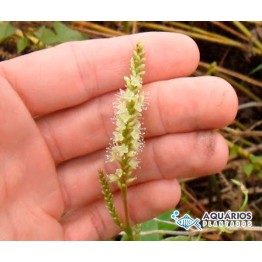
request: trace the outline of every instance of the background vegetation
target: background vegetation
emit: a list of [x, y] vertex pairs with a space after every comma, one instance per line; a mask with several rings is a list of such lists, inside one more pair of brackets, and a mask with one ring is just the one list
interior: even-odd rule
[[[223, 78], [232, 84], [238, 94], [239, 102], [239, 111], [235, 122], [229, 127], [220, 130], [228, 142], [230, 150], [230, 159], [225, 169], [221, 172], [208, 177], [198, 179], [192, 178], [182, 182], [182, 198], [178, 207], [181, 214], [187, 213], [194, 217], [202, 217], [204, 212], [216, 210], [223, 211], [231, 210], [236, 211], [240, 209], [253, 212], [253, 226], [261, 227], [262, 217], [262, 74], [262, 22], [62, 22], [0, 22], [0, 61], [12, 58], [44, 48], [68, 41], [110, 37], [149, 31], [179, 32], [190, 36], [196, 41], [200, 49], [201, 61], [198, 68], [193, 76], [208, 75], [215, 75]], [[221, 231], [209, 228], [200, 233], [194, 230], [183, 231], [175, 226], [170, 219], [170, 215], [174, 210], [170, 210], [158, 217], [142, 224], [141, 240], [262, 240], [262, 234], [259, 228], [255, 227], [248, 230]], [[246, 197], [248, 197], [247, 204], [242, 205]], [[238, 180], [240, 184], [234, 183], [231, 179]], [[120, 235], [115, 239], [121, 239]]]

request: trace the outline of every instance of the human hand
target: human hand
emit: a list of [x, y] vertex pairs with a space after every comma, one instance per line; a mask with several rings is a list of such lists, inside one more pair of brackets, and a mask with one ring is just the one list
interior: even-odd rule
[[[136, 173], [138, 179], [129, 189], [129, 209], [131, 221], [139, 223], [175, 206], [180, 198], [180, 190], [177, 179], [194, 176], [201, 176], [217, 172], [225, 166], [228, 155], [227, 145], [221, 135], [211, 130], [226, 126], [234, 119], [237, 109], [237, 97], [232, 87], [224, 80], [214, 77], [185, 77], [195, 70], [199, 61], [199, 54], [195, 43], [186, 36], [170, 33], [148, 33], [122, 37], [69, 43], [0, 63], [0, 122], [0, 240], [97, 240], [108, 239], [119, 231], [107, 211], [102, 196], [97, 172], [100, 168], [105, 169], [105, 151], [114, 128], [111, 118], [113, 114], [112, 104], [115, 99], [115, 91], [124, 86], [123, 75], [129, 75], [129, 61], [136, 42], [140, 40], [146, 48], [146, 74], [144, 78], [144, 87], [150, 99], [148, 109], [144, 114], [144, 125], [146, 129], [146, 145], [141, 157], [141, 167]], [[116, 192], [115, 198], [116, 204], [121, 213], [121, 196]]]

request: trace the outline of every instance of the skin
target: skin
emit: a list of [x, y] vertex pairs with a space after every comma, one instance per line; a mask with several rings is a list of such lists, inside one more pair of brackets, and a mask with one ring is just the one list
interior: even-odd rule
[[[97, 169], [102, 168], [110, 172], [114, 167], [105, 164], [105, 151], [114, 128], [111, 119], [113, 115], [112, 103], [119, 88], [124, 86], [123, 75], [129, 75], [129, 62], [133, 48], [138, 40], [144, 44], [146, 52], [146, 74], [144, 78], [144, 88], [148, 94], [149, 106], [144, 115], [144, 125], [146, 129], [146, 146], [141, 155], [141, 168], [136, 171], [137, 181], [130, 187], [128, 196], [131, 222], [137, 223], [147, 220], [168, 209], [174, 208], [180, 198], [180, 189], [177, 178], [197, 177], [217, 172], [225, 167], [228, 156], [228, 149], [222, 136], [212, 130], [226, 126], [232, 122], [237, 112], [237, 97], [232, 87], [224, 80], [214, 77], [188, 77], [197, 67], [199, 60], [199, 51], [193, 40], [183, 35], [170, 33], [147, 33], [130, 36], [68, 43], [0, 63], [0, 122], [0, 240], [105, 240], [119, 232], [119, 228], [115, 226], [107, 210], [101, 196], [101, 188], [98, 181]], [[123, 213], [119, 192], [115, 192], [115, 201], [120, 213]]]

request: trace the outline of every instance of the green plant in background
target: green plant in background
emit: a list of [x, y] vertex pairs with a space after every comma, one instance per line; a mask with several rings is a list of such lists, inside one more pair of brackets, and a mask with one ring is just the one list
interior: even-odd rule
[[64, 24], [60, 22], [54, 22], [53, 24], [54, 30], [50, 29], [45, 26], [43, 26], [38, 29], [34, 32], [34, 36], [35, 36], [45, 45], [52, 45], [69, 41], [76, 41], [88, 39], [87, 38], [84, 34], [70, 28]]
[[0, 44], [6, 40], [12, 38], [14, 38], [16, 42], [17, 53], [22, 53], [25, 49], [31, 45], [35, 46], [39, 49], [40, 48], [44, 48], [48, 46], [62, 43], [70, 41], [78, 41], [87, 39], [87, 35], [80, 32], [72, 29], [63, 23], [59, 22], [54, 22], [50, 24], [53, 29], [49, 28], [45, 26], [42, 26], [32, 32], [25, 33], [20, 30], [16, 28], [9, 22], [0, 22]]
[[7, 38], [15, 34], [15, 28], [8, 22], [4, 22], [0, 24], [0, 43], [4, 41]]
[[244, 174], [248, 177], [250, 177], [254, 172], [260, 178], [262, 178], [262, 157], [258, 156], [255, 155], [244, 149], [239, 146], [235, 145], [231, 142], [227, 141], [228, 144], [230, 148], [230, 155], [233, 156], [239, 155], [248, 160], [248, 162], [242, 165], [242, 167]]
[[[133, 182], [136, 179], [133, 175], [133, 171], [138, 167], [139, 163], [137, 156], [142, 149], [144, 144], [143, 139], [143, 134], [141, 126], [141, 122], [142, 112], [145, 107], [144, 104], [144, 93], [141, 91], [142, 87], [142, 76], [144, 73], [144, 49], [142, 43], [137, 43], [136, 47], [133, 52], [133, 56], [131, 59], [131, 65], [130, 69], [131, 73], [130, 77], [124, 77], [126, 85], [126, 90], [121, 90], [118, 99], [114, 105], [115, 111], [115, 120], [116, 128], [113, 134], [113, 141], [111, 145], [108, 149], [108, 161], [113, 162], [113, 161], [117, 162], [119, 166], [113, 174], [106, 175], [101, 169], [99, 172], [99, 179], [101, 184], [104, 197], [108, 209], [114, 221], [126, 234], [128, 240], [134, 240], [135, 237], [130, 223], [128, 211], [127, 189], [129, 184]], [[125, 217], [124, 222], [121, 222], [117, 211], [113, 202], [113, 195], [110, 188], [110, 183], [116, 183], [121, 192]]]

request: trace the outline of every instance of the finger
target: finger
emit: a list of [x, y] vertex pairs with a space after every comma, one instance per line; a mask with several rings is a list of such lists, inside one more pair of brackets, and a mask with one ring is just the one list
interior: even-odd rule
[[186, 76], [194, 71], [199, 61], [199, 54], [197, 46], [193, 40], [183, 35], [171, 33], [145, 33], [130, 36], [126, 36], [108, 39], [92, 40], [67, 43], [62, 45], [5, 62], [0, 65], [0, 70], [20, 95], [32, 113], [37, 115], [44, 114], [65, 108], [74, 106], [97, 96], [114, 90], [124, 86], [123, 76], [129, 74], [129, 62], [132, 55], [132, 50], [138, 40], [144, 44], [146, 52], [146, 70], [145, 83], [165, 79], [169, 79], [175, 77]]
[[[148, 94], [150, 102], [147, 111], [144, 112], [144, 125], [146, 128], [146, 137], [160, 136], [168, 133], [183, 132], [190, 132], [198, 130], [220, 128], [229, 124], [235, 117], [237, 110], [237, 97], [232, 87], [225, 81], [216, 77], [198, 77], [196, 78], [184, 78], [154, 83], [145, 86], [145, 90]], [[89, 154], [95, 151], [105, 148], [108, 144], [114, 128], [112, 121], [113, 111], [112, 103], [116, 99], [115, 94], [111, 93], [92, 100], [76, 108], [70, 109], [46, 116], [38, 121], [38, 125], [54, 158], [57, 163], [79, 156]]]
[[[17, 233], [27, 229], [31, 226], [38, 222], [41, 216], [47, 218], [47, 213], [54, 220], [55, 217], [60, 217], [63, 210], [63, 203], [61, 191], [60, 191], [54, 163], [49, 151], [40, 133], [28, 111], [19, 97], [10, 86], [8, 82], [0, 77], [0, 120], [1, 124], [0, 129], [0, 206], [3, 207], [8, 215], [8, 224], [14, 222], [14, 229]], [[19, 209], [26, 210], [25, 213], [29, 210], [36, 220], [29, 225], [24, 219], [26, 214], [19, 214]], [[21, 230], [15, 220], [20, 215], [20, 221], [24, 220], [25, 223]], [[2, 224], [0, 222], [0, 233]]]
[[[137, 177], [136, 184], [147, 182], [153, 180], [194, 177], [215, 173], [223, 169], [226, 164], [228, 156], [228, 148], [222, 136], [216, 132], [202, 131], [202, 132], [182, 134], [173, 134], [147, 140], [144, 150], [141, 154], [141, 168], [137, 169], [134, 174]], [[105, 164], [105, 150], [90, 155], [86, 157], [82, 157], [68, 162], [58, 167], [58, 175], [62, 189], [65, 195], [66, 209], [74, 208], [81, 205], [85, 205], [92, 202], [99, 197], [101, 190], [101, 186], [98, 180], [98, 170], [101, 169], [105, 170], [107, 174], [113, 173], [116, 166]]]
[[[163, 212], [176, 206], [180, 198], [180, 188], [178, 182], [175, 180], [164, 180], [162, 181], [156, 181], [143, 184], [134, 187], [130, 187], [128, 191], [128, 202], [130, 219], [133, 225], [149, 219]], [[117, 234], [120, 230], [114, 223], [107, 210], [105, 207], [105, 203], [103, 200], [99, 200], [88, 206], [74, 212], [64, 219], [63, 224], [64, 224], [65, 240], [105, 240]], [[119, 192], [115, 197], [115, 203], [123, 221], [123, 213], [122, 202]]]

